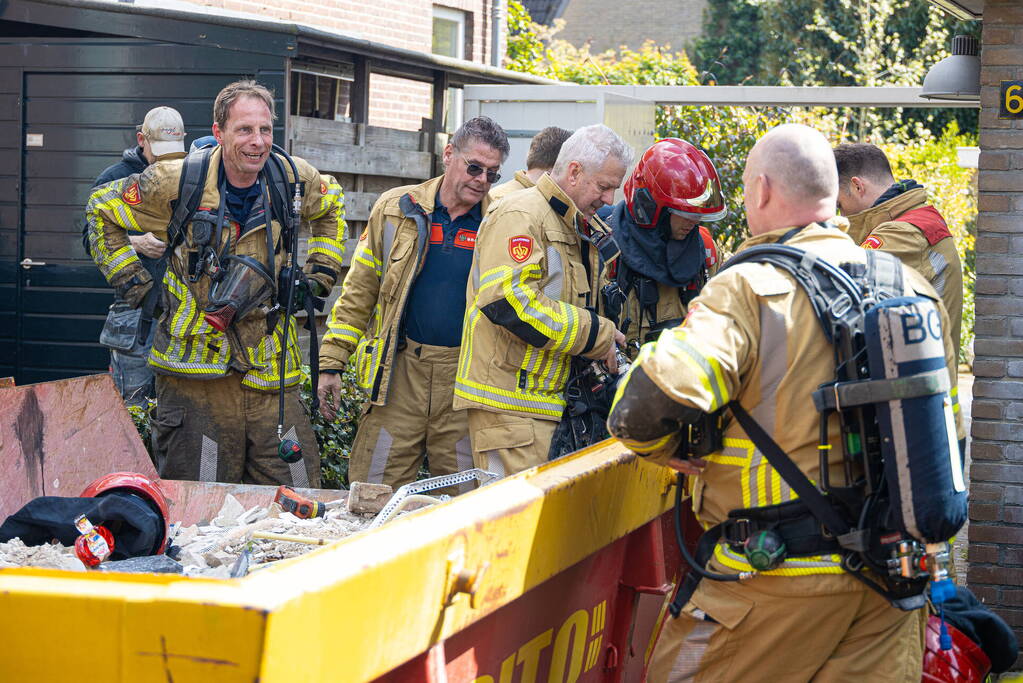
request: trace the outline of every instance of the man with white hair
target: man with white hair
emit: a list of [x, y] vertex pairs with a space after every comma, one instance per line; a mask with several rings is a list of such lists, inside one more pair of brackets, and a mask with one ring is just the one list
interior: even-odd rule
[[[913, 681], [921, 679], [922, 637], [920, 611], [902, 611], [849, 572], [841, 560], [848, 546], [838, 544], [838, 533], [826, 535], [807, 497], [795, 494], [794, 468], [808, 481], [843, 486], [846, 469], [844, 440], [839, 419], [827, 420], [827, 440], [821, 438], [821, 418], [810, 395], [818, 387], [836, 382], [835, 346], [828, 340], [800, 280], [776, 262], [750, 260], [725, 268], [709, 281], [690, 306], [685, 322], [644, 347], [620, 388], [608, 422], [609, 432], [647, 460], [692, 476], [693, 510], [705, 532], [697, 549], [696, 564], [703, 570], [687, 577], [674, 603], [678, 617], [667, 619], [650, 662], [650, 681]], [[812, 271], [815, 258], [865, 274], [863, 282], [892, 282], [887, 293], [926, 297], [940, 314], [942, 338], [935, 341], [954, 382], [955, 365], [947, 315], [935, 290], [915, 271], [884, 255], [887, 280], [868, 267], [867, 252], [847, 237], [845, 220], [835, 217], [838, 180], [829, 144], [822, 134], [806, 126], [790, 124], [773, 129], [751, 150], [743, 177], [750, 236], [736, 254], [755, 246], [784, 244], [804, 252], [800, 266]], [[712, 427], [718, 444], [700, 459], [682, 447], [688, 427], [716, 413], [722, 420]], [[848, 484], [843, 501], [851, 506], [858, 484]], [[821, 458], [827, 458], [829, 480], [820, 471]], [[767, 548], [763, 533], [782, 544]], [[772, 467], [788, 458], [785, 473]], [[761, 446], [773, 439], [777, 448]]]
[[455, 409], [466, 409], [475, 466], [506, 475], [546, 462], [551, 439], [565, 407], [564, 391], [573, 355], [604, 360], [612, 371], [617, 370], [615, 347], [625, 339], [610, 320], [597, 315], [602, 265], [587, 222], [599, 208], [611, 202], [632, 157], [632, 151], [610, 128], [598, 124], [581, 128], [564, 142], [551, 173], [542, 175], [536, 186], [516, 193], [514, 200], [495, 203], [480, 229], [467, 291], [467, 307], [455, 388]]

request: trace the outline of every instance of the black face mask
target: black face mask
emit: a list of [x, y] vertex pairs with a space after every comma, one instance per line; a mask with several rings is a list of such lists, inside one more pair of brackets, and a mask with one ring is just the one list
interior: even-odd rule
[[[652, 227], [637, 226], [624, 201], [615, 206], [611, 215], [611, 223], [622, 254], [622, 258], [629, 268], [645, 276], [672, 287], [680, 288], [686, 286], [700, 275], [703, 270], [706, 256], [699, 227], [695, 226], [683, 240], [670, 239], [670, 212], [663, 211], [657, 224]], [[634, 200], [633, 209], [637, 206]]]

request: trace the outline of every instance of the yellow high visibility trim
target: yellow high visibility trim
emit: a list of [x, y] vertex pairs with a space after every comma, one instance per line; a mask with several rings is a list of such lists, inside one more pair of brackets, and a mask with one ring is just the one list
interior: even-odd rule
[[[475, 382], [462, 377], [456, 379], [455, 393], [470, 400], [481, 402], [494, 407], [501, 407], [522, 412], [536, 413], [560, 417], [566, 404], [562, 396], [509, 391]], [[525, 405], [526, 403], [541, 404], [537, 406]]]
[[786, 501], [782, 501], [781, 484], [782, 479], [779, 473], [772, 467], [771, 470], [771, 499], [773, 504], [778, 504]]
[[673, 329], [669, 335], [662, 335], [659, 341], [667, 339], [669, 344], [681, 351], [682, 360], [689, 367], [695, 371], [711, 398], [710, 413], [728, 403], [730, 398], [720, 364], [715, 358], [703, 355], [687, 340], [687, 330], [681, 327]]
[[723, 455], [724, 450], [710, 454], [704, 458], [710, 462], [724, 465], [746, 467], [750, 464], [755, 447], [752, 441], [746, 439], [730, 438], [724, 438], [723, 443], [725, 448], [734, 448], [746, 450], [746, 456], [729, 456]]
[[333, 339], [339, 339], [351, 342], [353, 344], [357, 344], [362, 336], [364, 332], [353, 326], [347, 324], [328, 322], [328, 330], [324, 337], [324, 342]]
[[382, 262], [371, 255], [373, 254], [368, 249], [357, 251], [353, 257], [353, 262], [363, 265], [373, 270], [379, 278], [382, 274]]
[[341, 186], [336, 182], [333, 181], [327, 184], [327, 192], [321, 196], [319, 210], [308, 218], [311, 220], [315, 220], [323, 216], [333, 207], [337, 204], [339, 209], [338, 234], [339, 238], [345, 234], [344, 207], [345, 209], [344, 195]]
[[308, 241], [308, 254], [319, 253], [339, 261], [342, 261], [345, 251], [345, 244], [338, 240], [325, 237], [311, 237]]
[[[755, 446], [751, 440], [728, 437], [723, 440], [724, 449], [709, 455], [705, 458], [707, 462], [743, 468], [740, 477], [740, 486], [744, 508], [751, 506], [752, 497], [750, 487], [750, 474]], [[729, 448], [745, 451], [743, 455], [737, 456], [723, 454]]]
[[555, 309], [545, 305], [539, 298], [535, 289], [527, 284], [532, 280], [539, 280], [542, 276], [542, 271], [539, 265], [531, 264], [519, 270], [517, 279], [514, 270], [506, 266], [500, 266], [487, 271], [482, 277], [477, 294], [496, 284], [501, 283], [504, 298], [512, 307], [519, 318], [536, 329], [553, 342], [552, 349], [559, 351], [569, 351], [574, 345], [581, 327], [576, 308], [560, 301], [554, 301]]
[[[838, 555], [827, 555], [823, 556], [812, 556], [796, 558], [784, 561], [777, 569], [756, 573], [771, 576], [802, 576], [820, 574], [840, 574], [844, 572], [840, 565], [841, 559]], [[744, 557], [732, 551], [725, 544], [719, 544], [715, 547], [714, 558], [724, 566], [739, 572], [750, 572], [754, 571], [753, 567], [746, 561]]]
[[670, 442], [678, 433], [673, 432], [654, 440], [646, 441], [639, 441], [628, 439], [617, 439], [631, 451], [641, 454], [649, 454], [657, 451], [667, 446]]

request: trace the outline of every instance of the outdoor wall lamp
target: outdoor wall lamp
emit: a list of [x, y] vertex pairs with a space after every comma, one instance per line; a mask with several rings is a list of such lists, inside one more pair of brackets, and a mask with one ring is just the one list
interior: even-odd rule
[[920, 96], [927, 99], [973, 101], [980, 101], [980, 76], [979, 41], [972, 36], [956, 35], [952, 42], [952, 55], [932, 66], [925, 77]]

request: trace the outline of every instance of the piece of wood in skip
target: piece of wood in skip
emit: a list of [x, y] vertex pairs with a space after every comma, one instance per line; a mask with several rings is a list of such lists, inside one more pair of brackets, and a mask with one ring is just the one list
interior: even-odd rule
[[353, 482], [348, 497], [348, 508], [350, 513], [359, 514], [377, 514], [386, 504], [393, 494], [393, 489], [390, 485], [359, 482]]

